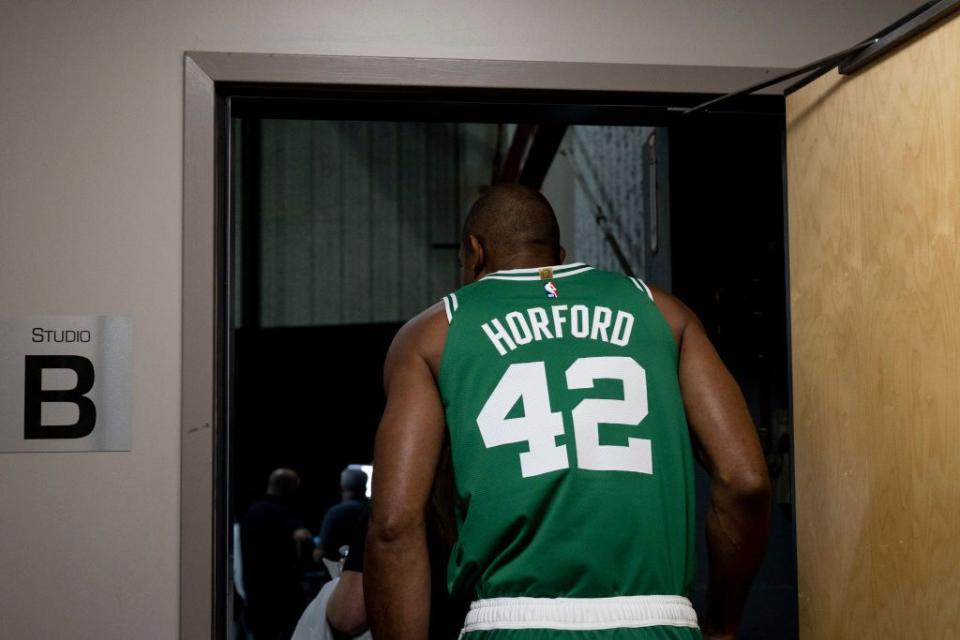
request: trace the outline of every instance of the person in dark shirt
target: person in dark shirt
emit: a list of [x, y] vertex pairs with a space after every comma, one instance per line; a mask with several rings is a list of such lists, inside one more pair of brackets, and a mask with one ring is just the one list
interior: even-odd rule
[[266, 495], [251, 506], [240, 521], [240, 532], [243, 580], [246, 594], [246, 623], [255, 640], [288, 640], [305, 605], [302, 590], [301, 545], [310, 539], [310, 535], [293, 509], [292, 500], [301, 482], [294, 471], [282, 468], [273, 471], [269, 477]]
[[337, 563], [341, 557], [340, 549], [344, 546], [348, 546], [360, 520], [369, 510], [369, 500], [366, 496], [367, 474], [360, 469], [353, 467], [348, 467], [341, 472], [340, 480], [342, 501], [328, 510], [323, 519], [320, 532], [319, 551], [323, 558]]

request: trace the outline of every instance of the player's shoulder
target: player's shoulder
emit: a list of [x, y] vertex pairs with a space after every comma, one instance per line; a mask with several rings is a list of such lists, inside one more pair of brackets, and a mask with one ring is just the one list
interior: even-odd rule
[[699, 323], [698, 317], [679, 298], [659, 287], [649, 283], [640, 277], [626, 275], [622, 273], [596, 269], [594, 273], [595, 277], [600, 278], [614, 286], [618, 286], [626, 290], [634, 290], [641, 300], [645, 300], [654, 305], [669, 326], [674, 336], [675, 340], [679, 343], [686, 328], [692, 323]]
[[442, 329], [447, 325], [446, 310], [449, 300], [444, 297], [409, 320], [402, 326], [395, 337], [395, 341], [404, 344], [416, 345], [429, 340], [437, 333], [443, 333]]
[[432, 366], [439, 362], [439, 354], [441, 354], [446, 336], [448, 323], [446, 313], [445, 300], [440, 300], [406, 322], [398, 331], [393, 340], [387, 356], [387, 364], [388, 368], [397, 363], [403, 362], [411, 358], [417, 358], [425, 360]]
[[592, 286], [602, 286], [622, 288], [629, 291], [636, 291], [649, 298], [651, 294], [650, 288], [643, 279], [635, 276], [625, 274], [619, 271], [613, 271], [585, 265], [581, 268], [571, 273], [589, 281]]
[[680, 342], [687, 327], [694, 325], [700, 326], [700, 320], [691, 309], [677, 297], [653, 285], [649, 285], [650, 292], [654, 302], [668, 324], [677, 342]]
[[448, 326], [454, 324], [454, 319], [462, 308], [483, 308], [492, 300], [500, 299], [505, 291], [501, 287], [510, 287], [509, 283], [505, 284], [501, 281], [490, 277], [484, 277], [448, 293], [442, 297], [438, 304], [430, 308], [433, 309], [438, 307], [443, 311], [442, 315]]

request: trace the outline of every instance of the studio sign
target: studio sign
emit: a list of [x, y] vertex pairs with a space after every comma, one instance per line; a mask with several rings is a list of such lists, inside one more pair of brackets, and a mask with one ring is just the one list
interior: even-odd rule
[[124, 316], [57, 316], [13, 317], [5, 316], [0, 319], [0, 451], [124, 451], [130, 449], [130, 408], [131, 386], [130, 373], [132, 321]]

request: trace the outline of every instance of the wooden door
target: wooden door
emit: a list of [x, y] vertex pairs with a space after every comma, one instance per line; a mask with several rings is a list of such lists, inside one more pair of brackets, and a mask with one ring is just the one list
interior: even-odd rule
[[956, 15], [851, 78], [829, 73], [787, 98], [790, 283], [794, 405], [800, 630], [802, 640], [881, 638], [960, 638], [960, 16]]

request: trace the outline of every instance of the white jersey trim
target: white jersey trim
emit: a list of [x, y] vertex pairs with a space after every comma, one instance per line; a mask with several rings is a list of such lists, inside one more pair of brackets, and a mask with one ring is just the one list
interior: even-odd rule
[[[506, 270], [494, 272], [485, 276], [481, 279], [499, 280], [506, 281], [538, 281], [543, 279], [540, 274], [541, 268], [523, 269]], [[593, 267], [580, 263], [569, 264], [562, 267], [545, 267], [542, 269], [553, 269], [552, 275], [549, 279], [556, 279], [579, 274], [588, 271], [593, 270]]]
[[456, 293], [452, 293], [443, 297], [443, 301], [447, 319], [448, 321], [448, 325], [452, 323], [453, 314], [458, 310], [459, 304]]
[[448, 296], [444, 296], [443, 301], [448, 322], [448, 324], [452, 324], [452, 313], [453, 313], [450, 300]]
[[560, 271], [587, 266], [585, 263], [579, 262], [560, 265], [548, 265], [541, 267], [511, 269], [499, 270], [489, 275], [529, 275], [531, 274], [538, 275], [541, 269], [550, 269], [556, 271], [560, 270]]
[[655, 301], [652, 292], [646, 284], [640, 279], [636, 277], [629, 277], [636, 287], [643, 292], [648, 296], [651, 301]]
[[698, 628], [696, 612], [687, 598], [680, 596], [647, 595], [600, 598], [495, 598], [476, 601], [471, 604], [461, 635], [471, 632], [504, 629], [602, 630], [606, 629], [666, 626]]

